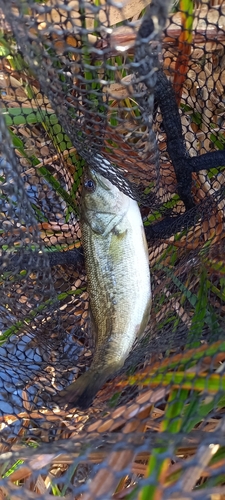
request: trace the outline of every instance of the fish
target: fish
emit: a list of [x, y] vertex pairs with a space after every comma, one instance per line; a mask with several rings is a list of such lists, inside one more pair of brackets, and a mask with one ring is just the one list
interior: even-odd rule
[[80, 207], [80, 221], [83, 247], [88, 287], [91, 324], [95, 341], [95, 347], [92, 364], [88, 370], [66, 388], [60, 391], [54, 399], [58, 404], [62, 403], [74, 408], [85, 409], [90, 406], [96, 394], [108, 379], [115, 375], [117, 371], [121, 369], [131, 350], [135, 340], [143, 335], [149, 320], [152, 300], [148, 250], [142, 218], [137, 202], [122, 192], [106, 178], [92, 168], [87, 168], [83, 182]]

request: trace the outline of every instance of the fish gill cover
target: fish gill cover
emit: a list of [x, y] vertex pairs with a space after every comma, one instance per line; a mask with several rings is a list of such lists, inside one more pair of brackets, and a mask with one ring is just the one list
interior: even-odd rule
[[[0, 184], [0, 332], [0, 498], [49, 499], [53, 497], [81, 500], [102, 499], [225, 499], [224, 474], [225, 448], [225, 376], [224, 372], [225, 352], [225, 252], [224, 248], [225, 164], [225, 2], [220, 0], [171, 2], [160, 0], [115, 1], [111, 0], [44, 0], [0, 0]], [[87, 410], [54, 403], [58, 394], [91, 366], [95, 349], [95, 337], [90, 315], [80, 224], [80, 202], [83, 172], [89, 167], [139, 204], [147, 239], [153, 299], [150, 317], [144, 337], [135, 344], [123, 368], [105, 383]]]

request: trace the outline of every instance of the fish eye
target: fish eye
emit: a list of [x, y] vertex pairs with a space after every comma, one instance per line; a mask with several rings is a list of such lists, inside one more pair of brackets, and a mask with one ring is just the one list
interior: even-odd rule
[[94, 192], [96, 188], [96, 184], [95, 183], [92, 179], [87, 179], [86, 181], [85, 179], [84, 185], [85, 189], [90, 192]]

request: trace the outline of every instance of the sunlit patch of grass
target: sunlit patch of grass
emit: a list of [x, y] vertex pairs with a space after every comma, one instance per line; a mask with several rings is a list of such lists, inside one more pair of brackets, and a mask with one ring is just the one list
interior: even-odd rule
[[25, 462], [22, 460], [17, 460], [13, 465], [2, 474], [2, 478], [4, 478], [8, 477], [17, 470], [18, 470], [18, 468]]

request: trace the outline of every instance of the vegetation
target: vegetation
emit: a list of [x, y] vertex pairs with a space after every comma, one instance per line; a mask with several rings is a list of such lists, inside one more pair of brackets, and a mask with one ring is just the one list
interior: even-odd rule
[[[154, 303], [149, 333], [156, 336], [169, 334], [173, 340], [180, 331], [186, 337], [181, 348], [172, 342], [138, 365], [134, 370], [105, 385], [96, 398], [94, 406], [84, 414], [51, 408], [51, 397], [47, 403], [41, 399], [41, 383], [59, 388], [60, 367], [46, 363], [39, 377], [39, 393], [30, 391], [31, 381], [23, 388], [21, 408], [17, 407], [0, 417], [0, 428], [2, 435], [0, 497], [12, 500], [23, 493], [31, 498], [72, 498], [90, 500], [99, 496], [118, 499], [158, 500], [171, 497], [177, 491], [180, 498], [196, 498], [201, 489], [213, 499], [224, 499], [224, 477], [225, 449], [217, 434], [224, 417], [224, 379], [225, 343], [222, 339], [224, 326], [225, 276], [223, 241], [224, 235], [224, 209], [223, 201], [212, 209], [207, 220], [162, 242], [161, 246], [149, 248], [151, 269], [154, 285]], [[1, 94], [2, 110], [21, 169], [21, 176], [34, 214], [44, 251], [51, 252], [63, 251], [80, 246], [79, 216], [79, 196], [82, 173], [85, 164], [62, 127], [50, 103], [41, 91], [39, 82], [18, 51], [13, 36], [4, 29], [0, 38]], [[155, 171], [143, 156], [149, 131], [143, 123], [138, 101], [129, 94], [126, 85], [131, 84], [130, 64], [134, 62], [133, 40], [137, 34], [118, 31], [124, 23], [111, 12], [110, 24], [115, 28], [114, 50], [108, 50], [106, 61], [99, 60], [97, 48], [94, 57], [89, 48], [99, 40], [99, 20], [94, 19], [92, 28], [86, 24], [87, 12], [79, 10], [83, 32], [81, 39], [71, 35], [67, 39], [69, 60], [84, 73], [73, 76], [64, 70], [64, 37], [53, 37], [47, 32], [45, 40], [47, 52], [59, 75], [62, 88], [68, 91], [71, 77], [73, 91], [65, 98], [78, 101], [79, 91], [83, 96], [90, 123], [86, 124], [84, 137], [96, 130], [97, 137], [106, 113], [107, 117], [102, 151], [107, 159], [124, 169], [128, 179], [140, 183], [147, 194], [151, 193], [156, 183]], [[193, 29], [194, 5], [191, 0], [181, 1], [173, 14], [179, 37], [167, 31], [163, 41], [164, 71], [172, 76], [180, 108], [185, 141], [190, 150], [200, 154], [216, 149], [224, 149], [223, 108], [215, 93], [220, 94], [224, 74], [216, 66], [214, 85], [209, 73], [224, 46], [225, 37], [215, 52], [206, 38], [197, 45]], [[48, 296], [41, 304], [37, 296], [36, 305], [19, 317], [15, 316], [0, 338], [2, 346], [29, 328], [36, 329], [35, 322], [45, 326], [54, 310], [59, 308], [66, 335], [76, 337], [71, 319], [79, 325], [78, 345], [82, 352], [76, 359], [80, 367], [88, 358], [90, 345], [87, 331], [87, 297], [84, 271], [73, 270], [58, 266], [54, 272], [55, 297]], [[185, 209], [176, 192], [176, 180], [166, 152], [166, 140], [161, 119], [158, 115], [155, 126], [160, 153], [160, 172], [159, 201], [150, 209], [142, 209], [146, 226], [160, 220], [168, 213], [179, 214]], [[196, 204], [224, 185], [224, 172], [214, 170], [193, 175], [193, 194]], [[30, 233], [23, 222], [17, 220], [9, 242], [7, 230], [1, 230], [1, 249], [10, 255], [19, 252], [23, 244], [22, 234]], [[12, 276], [6, 269], [0, 276], [2, 290], [9, 280], [15, 292], [28, 304], [30, 287], [24, 288], [28, 274], [25, 268]], [[143, 16], [145, 6], [140, 2], [138, 12], [127, 11], [126, 18], [134, 22]], [[11, 203], [4, 192], [5, 176], [1, 170], [1, 199], [7, 204]], [[9, 315], [14, 313], [9, 301], [6, 308]], [[205, 90], [204, 99], [199, 93], [199, 85]], [[189, 87], [191, 78], [199, 84]], [[211, 27], [217, 26], [209, 17], [208, 22]], [[96, 0], [94, 6], [97, 10], [101, 4]], [[39, 278], [35, 272], [32, 284]], [[46, 29], [40, 24], [40, 31]], [[179, 53], [176, 43], [178, 37]]]

